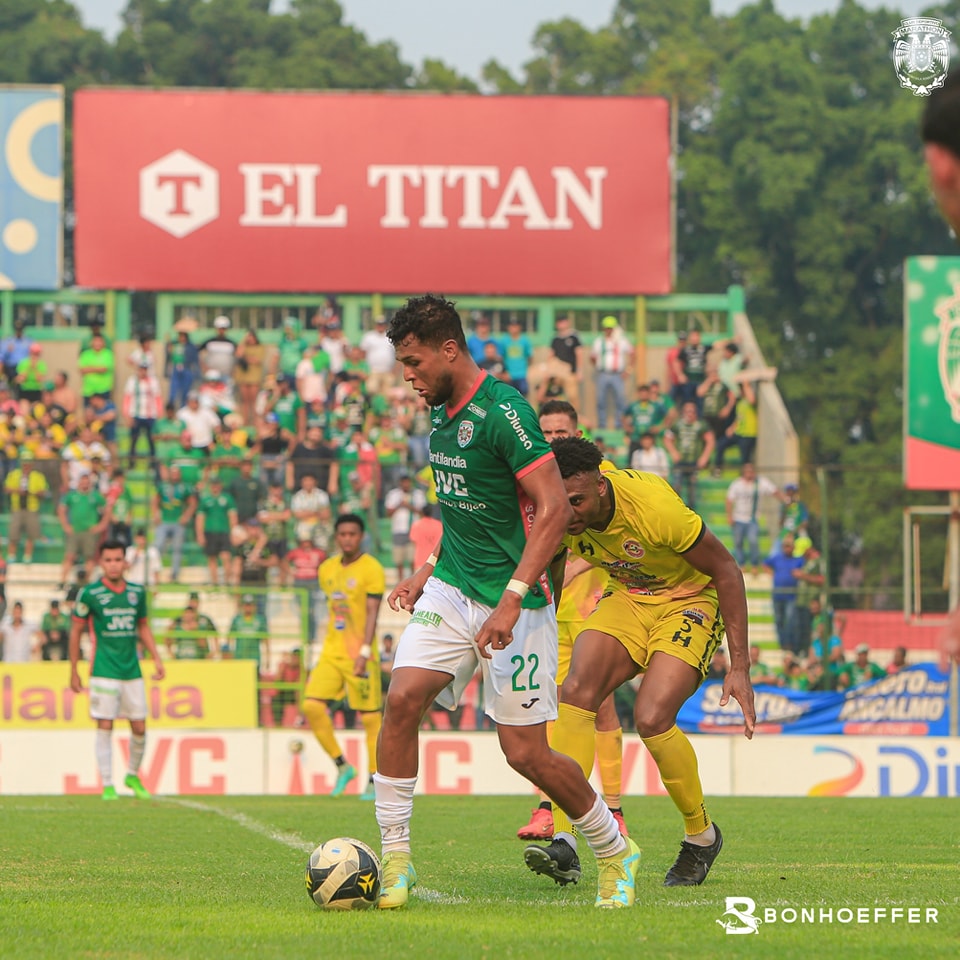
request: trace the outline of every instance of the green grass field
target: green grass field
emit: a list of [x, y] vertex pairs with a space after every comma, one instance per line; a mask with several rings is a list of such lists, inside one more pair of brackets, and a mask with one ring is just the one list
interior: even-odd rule
[[[405, 911], [323, 912], [308, 899], [301, 879], [308, 851], [321, 839], [353, 835], [380, 849], [372, 805], [354, 799], [230, 797], [103, 802], [97, 798], [0, 796], [0, 958], [20, 958], [300, 958], [420, 957], [427, 958], [584, 958], [739, 956], [793, 958], [957, 957], [960, 953], [960, 869], [957, 800], [715, 799], [708, 805], [725, 832], [725, 848], [707, 881], [700, 888], [666, 889], [660, 884], [678, 849], [680, 823], [668, 799], [627, 798], [624, 812], [644, 854], [635, 909], [595, 911], [595, 869], [586, 855], [582, 883], [562, 888], [526, 871], [514, 832], [529, 811], [529, 798], [416, 798], [413, 847], [421, 885]], [[757, 935], [729, 936], [719, 924], [727, 896], [751, 897], [763, 908], [842, 907], [936, 907], [939, 923], [763, 923]]]

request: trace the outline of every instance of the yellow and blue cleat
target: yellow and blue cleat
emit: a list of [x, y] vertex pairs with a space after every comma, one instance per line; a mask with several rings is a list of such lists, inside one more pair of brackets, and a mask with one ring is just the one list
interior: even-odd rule
[[625, 850], [613, 857], [598, 859], [598, 890], [595, 907], [612, 908], [629, 907], [634, 905], [636, 897], [636, 881], [639, 869], [641, 852], [635, 841], [627, 837]]
[[382, 862], [381, 892], [378, 905], [380, 909], [390, 909], [402, 907], [407, 904], [409, 897], [409, 892], [416, 884], [417, 880], [416, 873], [411, 861], [411, 854], [406, 851], [395, 851], [385, 855]]

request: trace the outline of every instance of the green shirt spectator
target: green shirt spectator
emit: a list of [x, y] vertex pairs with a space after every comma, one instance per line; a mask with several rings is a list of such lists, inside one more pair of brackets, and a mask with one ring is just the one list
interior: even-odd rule
[[293, 381], [281, 373], [277, 378], [277, 393], [269, 410], [276, 415], [281, 429], [291, 435], [296, 435], [298, 428], [298, 412], [302, 404], [298, 395], [289, 388]]
[[157, 460], [161, 463], [168, 462], [180, 452], [180, 438], [185, 428], [184, 423], [175, 417], [173, 406], [168, 406], [165, 416], [157, 420], [154, 426], [153, 433]]
[[[155, 500], [157, 511], [153, 522], [170, 524], [179, 523], [186, 513], [191, 492], [191, 488], [181, 480], [171, 479], [167, 481], [163, 481], [156, 487]], [[180, 476], [179, 469], [175, 475]]]
[[114, 384], [115, 363], [113, 352], [105, 346], [102, 335], [95, 335], [91, 341], [91, 346], [80, 353], [78, 360], [78, 368], [81, 375], [81, 390], [83, 397], [87, 398], [95, 394], [107, 394], [112, 391]]
[[48, 369], [47, 364], [39, 356], [41, 348], [39, 344], [34, 344], [30, 349], [30, 356], [20, 361], [17, 365], [17, 381], [21, 390], [36, 394], [43, 390], [47, 379]]
[[295, 379], [297, 366], [303, 358], [309, 346], [308, 341], [299, 335], [299, 323], [296, 318], [287, 316], [284, 321], [284, 334], [278, 345], [279, 354], [278, 361], [278, 368], [279, 372], [290, 378]]
[[230, 514], [236, 512], [236, 505], [231, 495], [222, 491], [212, 490], [200, 496], [197, 513], [204, 515], [204, 524], [203, 529], [205, 533], [216, 533], [229, 534], [231, 528], [230, 519]]
[[65, 509], [68, 522], [75, 532], [82, 533], [92, 529], [100, 523], [102, 512], [106, 505], [106, 500], [97, 489], [90, 487], [85, 491], [80, 488], [68, 491], [60, 500]]
[[209, 466], [211, 470], [219, 475], [226, 489], [228, 489], [234, 480], [240, 476], [241, 472], [240, 467], [246, 456], [246, 451], [242, 448], [233, 444], [230, 435], [230, 431], [226, 430], [219, 435], [216, 443], [210, 452], [209, 459]]
[[188, 446], [180, 445], [170, 465], [179, 467], [182, 480], [193, 490], [200, 481], [203, 470], [208, 458], [202, 449], [190, 447], [188, 442]]
[[231, 659], [244, 660], [255, 660], [260, 666], [262, 648], [266, 648], [266, 655], [269, 660], [269, 633], [265, 616], [256, 612], [256, 600], [252, 594], [243, 594], [241, 602], [241, 611], [232, 618], [228, 633], [230, 648], [229, 655]]

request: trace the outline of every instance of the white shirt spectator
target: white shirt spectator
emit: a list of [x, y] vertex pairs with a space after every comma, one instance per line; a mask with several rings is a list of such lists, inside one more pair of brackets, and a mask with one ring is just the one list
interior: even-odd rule
[[607, 372], [622, 373], [627, 370], [633, 350], [632, 346], [622, 330], [616, 328], [610, 336], [601, 335], [594, 340], [591, 349], [591, 353], [596, 363], [596, 367], [599, 372]]
[[[308, 493], [305, 489], [298, 490], [291, 499], [290, 508], [293, 513], [302, 512], [310, 512], [317, 513], [330, 508], [330, 499], [326, 491], [316, 488]], [[314, 530], [321, 521], [315, 520], [297, 520], [295, 527], [295, 538], [298, 542], [303, 539], [314, 540]]]
[[[386, 495], [384, 502], [385, 509], [390, 515], [391, 533], [395, 535], [408, 535], [414, 519], [414, 512], [419, 513], [427, 503], [424, 492], [419, 489], [413, 489], [406, 491], [399, 487], [390, 490]], [[391, 509], [395, 511], [390, 514]]]
[[395, 351], [386, 334], [372, 330], [365, 333], [361, 339], [360, 346], [365, 352], [366, 360], [371, 373], [378, 374], [388, 374], [393, 371], [396, 361]]
[[133, 543], [125, 550], [125, 561], [127, 565], [125, 576], [128, 581], [143, 585], [154, 586], [158, 584], [162, 561], [161, 556], [155, 545], [149, 545], [142, 551]]
[[670, 460], [666, 451], [662, 447], [654, 446], [648, 449], [638, 448], [633, 452], [630, 462], [630, 468], [654, 474], [669, 481], [670, 467]]
[[345, 337], [340, 336], [335, 338], [325, 336], [320, 339], [320, 346], [328, 355], [330, 363], [329, 368], [332, 377], [341, 372], [344, 368], [346, 360], [346, 350], [349, 345]]
[[140, 419], [156, 419], [163, 415], [163, 395], [159, 384], [155, 376], [151, 372], [147, 377], [141, 378], [138, 374], [134, 374], [128, 378], [125, 385], [122, 406], [123, 411], [126, 416]]
[[220, 427], [220, 419], [214, 411], [201, 405], [195, 411], [187, 405], [180, 409], [176, 414], [177, 418], [183, 423], [191, 438], [191, 443], [194, 448], [205, 448], [210, 446], [214, 438], [214, 432]]
[[760, 497], [767, 495], [774, 495], [777, 491], [777, 487], [766, 477], [760, 476], [751, 481], [739, 477], [733, 481], [728, 489], [726, 497], [727, 502], [731, 504], [731, 515], [733, 522], [748, 523], [756, 519]]
[[0, 624], [0, 633], [2, 637], [3, 663], [25, 663], [31, 661], [34, 644], [36, 640], [39, 628], [37, 624], [23, 619], [19, 625], [14, 624], [11, 616], [6, 616]]
[[106, 464], [110, 462], [110, 451], [99, 439], [87, 444], [78, 439], [67, 445], [63, 450], [61, 456], [67, 465], [68, 477], [68, 484], [71, 489], [76, 489], [80, 476], [90, 471], [92, 459], [96, 457]]
[[312, 356], [308, 356], [299, 361], [295, 373], [297, 392], [304, 404], [309, 404], [316, 400], [326, 400], [327, 392], [324, 372], [315, 370], [314, 360]]

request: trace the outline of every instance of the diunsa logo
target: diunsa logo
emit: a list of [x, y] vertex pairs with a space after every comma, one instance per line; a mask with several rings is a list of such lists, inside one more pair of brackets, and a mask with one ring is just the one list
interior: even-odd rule
[[211, 222], [219, 217], [219, 175], [215, 169], [185, 151], [178, 149], [144, 167], [140, 172], [140, 215], [149, 222], [175, 237], [182, 238]]

